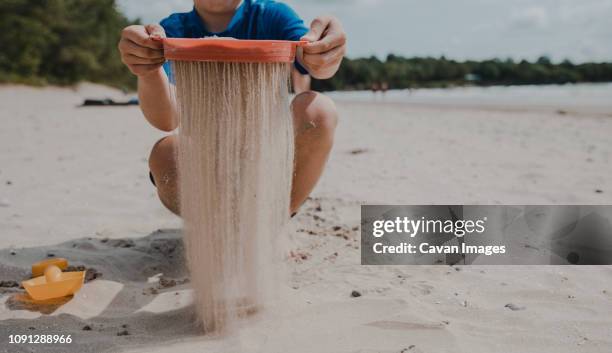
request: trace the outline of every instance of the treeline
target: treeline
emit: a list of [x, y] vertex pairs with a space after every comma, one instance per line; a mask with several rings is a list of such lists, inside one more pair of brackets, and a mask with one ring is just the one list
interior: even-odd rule
[[[116, 48], [122, 28], [133, 23], [117, 10], [115, 0], [0, 0], [0, 41], [2, 45], [0, 52], [0, 82], [14, 82], [32, 84], [53, 84], [68, 85], [83, 81], [99, 82], [126, 89], [135, 89], [136, 80], [122, 63]], [[574, 64], [568, 61], [553, 63], [545, 56], [534, 62], [506, 60], [458, 61], [442, 58], [406, 58], [390, 54], [383, 62], [375, 57], [367, 58], [345, 59], [338, 73], [330, 80], [314, 80], [313, 88], [319, 90], [398, 89], [417, 87], [439, 87], [468, 84], [487, 85], [538, 84], [592, 82], [612, 81], [612, 63], [594, 63]]]
[[542, 57], [533, 62], [495, 59], [482, 61], [458, 61], [442, 58], [407, 58], [389, 54], [384, 62], [375, 57], [344, 60], [338, 73], [331, 79], [322, 81], [318, 80], [313, 80], [313, 89], [321, 90], [400, 89], [418, 87], [441, 87], [470, 84], [483, 85], [559, 84], [586, 82], [612, 82], [612, 63], [594, 63], [574, 64], [567, 60], [557, 64], [551, 62], [550, 58]]
[[121, 28], [132, 23], [116, 9], [115, 0], [0, 0], [0, 42], [2, 46], [0, 53], [0, 82], [14, 82], [30, 84], [54, 84], [65, 85], [83, 81], [97, 82], [125, 88], [135, 88], [135, 80], [121, 62], [117, 48]]

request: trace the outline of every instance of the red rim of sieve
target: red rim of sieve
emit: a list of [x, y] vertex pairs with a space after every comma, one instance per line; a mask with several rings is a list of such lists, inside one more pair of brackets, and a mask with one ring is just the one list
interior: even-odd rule
[[296, 47], [306, 45], [307, 41], [256, 40], [218, 39], [220, 38], [201, 38], [197, 39], [187, 38], [163, 38], [164, 55], [167, 60], [182, 61], [207, 61], [230, 62], [257, 62], [264, 63], [285, 62], [290, 63], [295, 61]]

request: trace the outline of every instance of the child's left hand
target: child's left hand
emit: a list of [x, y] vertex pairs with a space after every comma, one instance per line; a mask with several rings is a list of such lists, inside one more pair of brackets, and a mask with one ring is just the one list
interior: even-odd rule
[[312, 77], [319, 79], [327, 79], [333, 76], [337, 72], [346, 51], [346, 35], [341, 23], [337, 18], [330, 16], [321, 16], [312, 21], [309, 32], [300, 39], [310, 42], [302, 47], [300, 53], [298, 53], [298, 60], [309, 72]]

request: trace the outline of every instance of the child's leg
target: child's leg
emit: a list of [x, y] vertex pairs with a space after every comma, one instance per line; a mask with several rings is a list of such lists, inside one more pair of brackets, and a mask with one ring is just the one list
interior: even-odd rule
[[338, 116], [334, 102], [328, 96], [312, 91], [307, 91], [296, 95], [291, 104], [291, 108], [294, 120], [295, 140], [295, 168], [292, 187], [291, 200], [291, 215], [296, 212], [314, 188], [322, 174], [332, 148], [335, 130], [338, 120]]
[[149, 158], [149, 165], [151, 178], [157, 189], [159, 197], [164, 206], [174, 213], [179, 215], [179, 208], [177, 170], [178, 144], [178, 135], [170, 135], [158, 140], [152, 148]]
[[[307, 91], [296, 96], [291, 103], [295, 133], [295, 167], [291, 197], [290, 209], [292, 214], [296, 212], [311, 192], [322, 174], [330, 152], [333, 142], [334, 133], [338, 118], [335, 106], [332, 100], [321, 94], [311, 91]], [[179, 209], [176, 160], [178, 144], [177, 136], [173, 135], [162, 138], [154, 145], [149, 158], [149, 165], [152, 177], [157, 188], [159, 197], [162, 202], [169, 210], [178, 215]]]

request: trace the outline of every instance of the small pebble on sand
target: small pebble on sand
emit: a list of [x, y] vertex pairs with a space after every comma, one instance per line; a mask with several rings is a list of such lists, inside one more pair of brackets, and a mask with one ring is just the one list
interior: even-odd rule
[[90, 331], [92, 330], [91, 326], [87, 325], [86, 325], [81, 329], [85, 331]]
[[350, 151], [351, 152], [349, 153], [354, 155], [366, 153], [369, 150], [361, 148], [356, 148], [358, 149], [354, 149]]
[[523, 306], [518, 306], [518, 305], [511, 303], [509, 303], [505, 305], [505, 308], [507, 308], [513, 311], [519, 311], [524, 310], [527, 308]]
[[177, 282], [173, 279], [161, 276], [159, 280], [159, 288], [168, 288], [173, 287], [177, 285]]
[[362, 296], [362, 295], [359, 291], [353, 290], [351, 293], [351, 297], [356, 298]]

